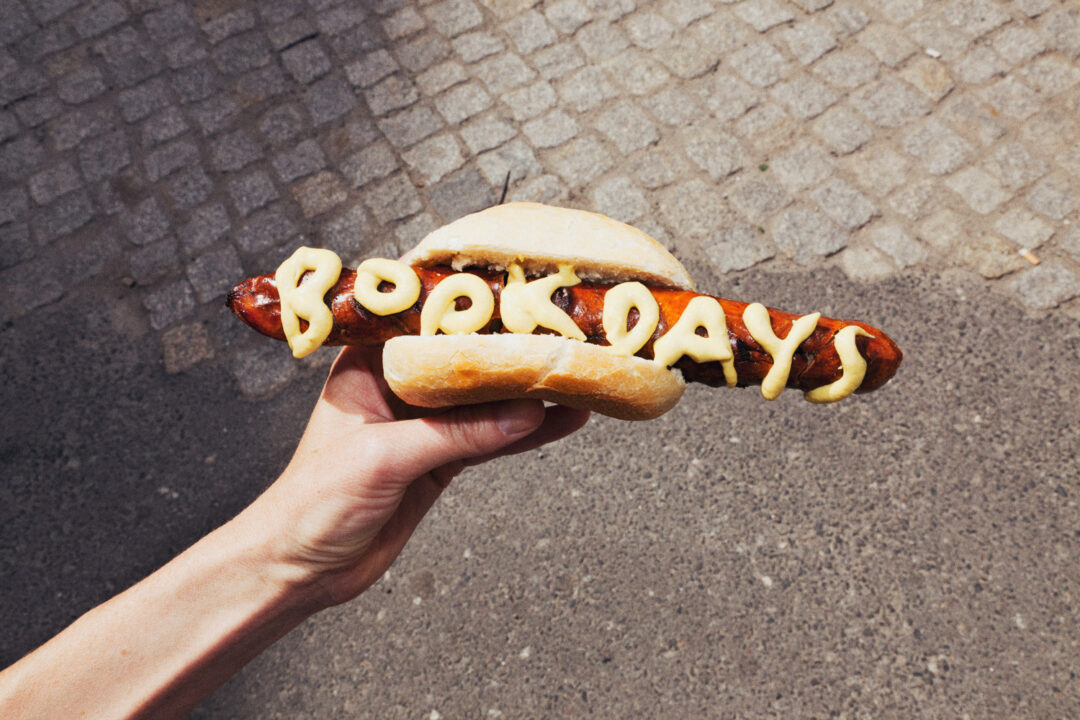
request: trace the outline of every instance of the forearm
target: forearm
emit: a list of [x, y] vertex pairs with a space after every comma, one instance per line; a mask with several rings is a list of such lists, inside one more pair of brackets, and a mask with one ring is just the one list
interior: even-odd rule
[[258, 653], [289, 631], [319, 607], [288, 567], [276, 560], [264, 520], [257, 505], [202, 540], [145, 580], [78, 619], [70, 627], [0, 675], [0, 718], [105, 717], [182, 717]]

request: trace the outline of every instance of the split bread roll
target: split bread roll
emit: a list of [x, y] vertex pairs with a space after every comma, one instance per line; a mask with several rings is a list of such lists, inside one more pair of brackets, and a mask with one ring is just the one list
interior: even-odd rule
[[[536, 398], [629, 420], [652, 419], [670, 410], [680, 399], [686, 384], [679, 372], [640, 357], [619, 355], [599, 346], [557, 336], [506, 333], [486, 335], [401, 336], [386, 341], [383, 354], [384, 375], [392, 391], [407, 403], [426, 408], [516, 398]], [[655, 286], [694, 291], [689, 273], [667, 249], [640, 230], [595, 213], [530, 203], [509, 203], [471, 214], [430, 233], [400, 260], [414, 266], [450, 265], [459, 270], [469, 267], [503, 269], [517, 261], [527, 274], [540, 276], [555, 272], [560, 264], [572, 264], [576, 274], [585, 281], [616, 283], [635, 280]]]

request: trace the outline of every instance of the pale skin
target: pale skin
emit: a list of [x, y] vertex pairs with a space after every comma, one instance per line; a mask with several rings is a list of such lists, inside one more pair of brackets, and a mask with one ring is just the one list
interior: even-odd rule
[[250, 660], [313, 613], [356, 597], [383, 575], [450, 480], [468, 466], [504, 455], [527, 451], [567, 435], [585, 424], [589, 413], [523, 400], [457, 408], [424, 417], [394, 398], [382, 379], [379, 349], [347, 348], [337, 358], [295, 454], [284, 473], [245, 510], [140, 583], [90, 611], [44, 645], [0, 673], [0, 717], [22, 720], [33, 718], [181, 718]]

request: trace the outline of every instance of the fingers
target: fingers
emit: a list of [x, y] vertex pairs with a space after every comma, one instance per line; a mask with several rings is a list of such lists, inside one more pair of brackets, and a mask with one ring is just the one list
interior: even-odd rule
[[417, 477], [445, 465], [491, 455], [525, 437], [541, 427], [545, 417], [543, 403], [535, 400], [513, 400], [496, 403], [459, 407], [437, 416], [408, 420], [372, 427], [372, 431], [384, 436], [377, 445], [386, 455], [383, 463], [376, 463], [383, 471], [383, 481], [407, 484]]
[[469, 459], [466, 464], [470, 466], [480, 464], [499, 457], [530, 451], [548, 443], [556, 441], [571, 434], [585, 425], [591, 416], [589, 411], [556, 405], [547, 408], [543, 423], [537, 430], [523, 438], [488, 455]]
[[349, 346], [340, 352], [329, 373], [320, 400], [328, 403], [344, 413], [359, 416], [366, 420], [390, 421], [395, 418], [386, 401], [386, 396], [389, 392], [382, 375], [381, 347]]

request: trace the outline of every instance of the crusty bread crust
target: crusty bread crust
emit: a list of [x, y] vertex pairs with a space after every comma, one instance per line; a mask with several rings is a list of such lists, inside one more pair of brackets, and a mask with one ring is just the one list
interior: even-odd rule
[[391, 339], [383, 347], [383, 373], [392, 391], [407, 403], [423, 407], [440, 407], [515, 398], [537, 398], [626, 420], [643, 420], [658, 417], [673, 407], [681, 397], [685, 386], [682, 375], [643, 358], [618, 356], [602, 347], [551, 335], [500, 334], [472, 335], [403, 336]]
[[634, 280], [657, 286], [689, 290], [695, 289], [692, 278], [679, 261], [662, 245], [640, 230], [602, 215], [585, 211], [525, 202], [516, 202], [492, 207], [463, 217], [432, 232], [401, 258], [405, 263], [416, 265], [450, 264], [458, 270], [473, 265], [504, 269], [510, 262], [519, 261], [527, 273], [540, 275], [556, 272], [559, 263], [572, 263], [580, 279], [610, 282]]

